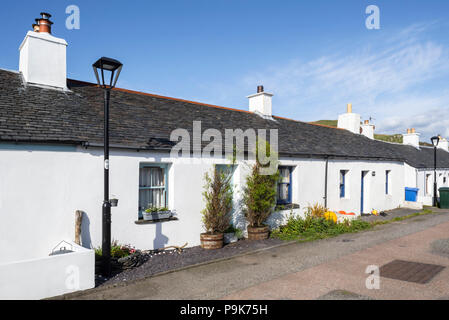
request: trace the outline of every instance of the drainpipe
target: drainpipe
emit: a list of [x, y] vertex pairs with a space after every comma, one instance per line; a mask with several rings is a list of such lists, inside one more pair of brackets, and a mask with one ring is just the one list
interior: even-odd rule
[[327, 209], [328, 197], [328, 163], [329, 158], [330, 157], [326, 156], [325, 173], [325, 179], [324, 183], [325, 187], [324, 192], [324, 204], [326, 209]]

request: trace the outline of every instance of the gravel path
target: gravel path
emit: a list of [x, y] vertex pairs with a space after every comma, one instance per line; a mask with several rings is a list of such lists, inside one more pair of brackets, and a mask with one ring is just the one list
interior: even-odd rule
[[240, 254], [260, 249], [268, 248], [285, 242], [276, 239], [269, 239], [257, 241], [241, 240], [235, 243], [227, 245], [218, 250], [204, 250], [200, 246], [184, 249], [182, 253], [174, 251], [167, 251], [155, 254], [145, 263], [139, 267], [124, 271], [106, 280], [100, 277], [96, 278], [96, 286], [101, 287], [145, 278], [156, 274], [197, 264], [214, 260], [232, 257]]

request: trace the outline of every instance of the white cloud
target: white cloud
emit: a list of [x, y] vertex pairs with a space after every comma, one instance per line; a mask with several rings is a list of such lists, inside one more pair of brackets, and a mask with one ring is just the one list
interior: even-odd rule
[[365, 119], [371, 116], [375, 118], [378, 129], [391, 133], [400, 133], [412, 126], [421, 131], [424, 139], [436, 133], [440, 133], [449, 136], [449, 93], [438, 91], [443, 77], [449, 76], [449, 53], [447, 47], [434, 41], [424, 40], [424, 33], [435, 24], [418, 24], [409, 27], [386, 39], [379, 40], [375, 46], [369, 43], [362, 44], [357, 52], [348, 53], [343, 51], [309, 61], [304, 61], [297, 59], [250, 74], [244, 77], [240, 85], [249, 88], [261, 83], [277, 96], [273, 110], [277, 114], [307, 121], [325, 118], [335, 119], [344, 110], [346, 103], [352, 102], [355, 111], [361, 114]]

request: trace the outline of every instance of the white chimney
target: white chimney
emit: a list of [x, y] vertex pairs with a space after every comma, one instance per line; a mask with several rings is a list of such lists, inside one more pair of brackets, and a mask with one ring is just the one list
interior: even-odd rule
[[374, 133], [375, 127], [374, 125], [369, 123], [369, 120], [365, 120], [363, 124], [361, 126], [361, 133], [365, 136], [371, 139], [374, 139]]
[[447, 139], [445, 138], [440, 137], [440, 138], [437, 148], [441, 149], [447, 152], [449, 152], [449, 143]]
[[19, 70], [27, 83], [53, 87], [61, 89], [67, 89], [66, 84], [67, 80], [66, 61], [66, 54], [67, 42], [63, 39], [57, 38], [51, 35], [51, 26], [52, 22], [48, 19], [52, 16], [41, 12], [42, 18], [36, 20], [37, 24], [32, 25], [34, 30], [28, 32], [19, 49], [20, 55]]
[[248, 96], [249, 102], [249, 111], [257, 113], [264, 117], [269, 118], [271, 118], [272, 114], [272, 100], [273, 94], [268, 93], [264, 92], [264, 90], [263, 86], [258, 86], [256, 94]]
[[406, 145], [410, 145], [418, 149], [420, 148], [419, 141], [420, 134], [416, 133], [415, 129], [413, 128], [411, 129], [407, 129], [407, 134], [404, 134], [403, 137], [403, 144]]
[[348, 104], [347, 107], [347, 113], [339, 115], [338, 120], [338, 128], [340, 128], [348, 130], [354, 133], [359, 134], [361, 133], [360, 122], [361, 118], [359, 114], [352, 113], [352, 104]]

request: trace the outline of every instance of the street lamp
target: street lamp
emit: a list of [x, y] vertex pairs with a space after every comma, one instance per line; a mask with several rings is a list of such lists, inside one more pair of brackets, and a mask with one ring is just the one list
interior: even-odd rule
[[[107, 277], [111, 276], [111, 202], [109, 198], [109, 106], [111, 90], [115, 87], [123, 65], [119, 61], [112, 59], [103, 57], [93, 64], [93, 69], [99, 86], [104, 89], [104, 199], [102, 207], [102, 259], [103, 275]], [[105, 72], [107, 77], [110, 72], [110, 81], [108, 85], [105, 79]], [[101, 79], [99, 75], [99, 70], [101, 73]]]
[[433, 202], [433, 206], [436, 207], [437, 205], [437, 182], [436, 171], [437, 161], [436, 163], [437, 155], [437, 147], [440, 139], [439, 136], [435, 136], [431, 138], [432, 145], [434, 146], [434, 185]]

